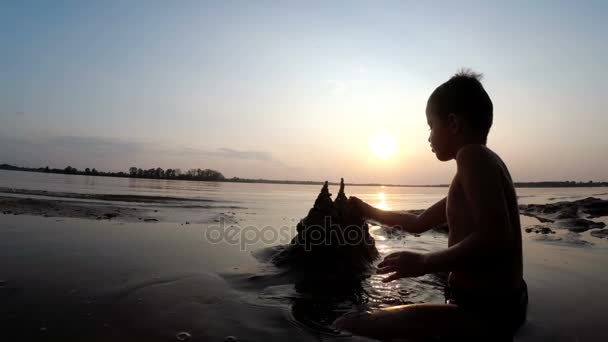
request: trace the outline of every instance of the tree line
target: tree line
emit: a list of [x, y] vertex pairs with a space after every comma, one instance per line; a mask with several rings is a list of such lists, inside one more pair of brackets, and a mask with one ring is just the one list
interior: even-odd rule
[[129, 177], [138, 178], [167, 179], [199, 180], [212, 181], [222, 181], [226, 179], [222, 173], [218, 171], [210, 169], [203, 169], [197, 168], [190, 169], [184, 172], [180, 168], [172, 169], [172, 168], [165, 170], [159, 167], [145, 170], [137, 167], [130, 167], [128, 175]]
[[82, 170], [69, 166], [62, 169], [46, 167], [34, 168], [22, 167], [6, 164], [1, 164], [0, 169], [18, 171], [25, 171], [49, 173], [63, 174], [117, 177], [143, 178], [154, 179], [171, 179], [190, 180], [213, 181], [224, 181], [226, 179], [222, 173], [218, 171], [209, 169], [199, 169], [201, 168], [191, 169], [183, 172], [178, 168], [165, 170], [159, 167], [158, 168], [144, 169], [133, 167], [129, 168], [128, 172], [107, 172], [99, 171], [94, 168], [86, 168]]

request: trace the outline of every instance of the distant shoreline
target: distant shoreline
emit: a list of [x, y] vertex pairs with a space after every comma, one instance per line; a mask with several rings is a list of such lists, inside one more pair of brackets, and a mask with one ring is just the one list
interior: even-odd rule
[[[211, 170], [202, 170], [215, 172], [212, 179], [201, 177], [182, 175], [171, 177], [155, 177], [137, 176], [122, 172], [99, 172], [94, 169], [91, 171], [79, 171], [70, 167], [63, 169], [35, 168], [20, 167], [6, 164], [0, 164], [0, 170], [43, 173], [47, 173], [103, 177], [132, 178], [150, 179], [173, 180], [198, 181], [236, 183], [282, 184], [303, 185], [322, 185], [324, 181], [283, 180], [255, 179], [248, 179], [235, 177], [231, 178], [225, 178], [219, 172]], [[608, 187], [608, 182], [595, 182], [591, 181], [587, 182], [563, 181], [543, 181], [539, 182], [514, 182], [515, 188], [577, 188], [600, 187]], [[449, 187], [449, 184], [426, 184], [420, 185], [402, 184], [362, 183], [345, 183], [350, 186], [373, 186], [396, 187], [433, 187], [440, 188]], [[338, 185], [338, 182], [329, 182], [330, 185]]]

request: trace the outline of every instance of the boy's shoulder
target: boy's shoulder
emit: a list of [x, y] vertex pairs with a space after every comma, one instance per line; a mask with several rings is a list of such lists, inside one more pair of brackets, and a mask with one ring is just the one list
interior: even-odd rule
[[456, 155], [457, 166], [482, 166], [488, 163], [496, 164], [500, 159], [494, 152], [484, 145], [480, 144], [469, 144], [459, 149]]
[[493, 180], [497, 181], [505, 175], [509, 174], [506, 166], [500, 157], [490, 149], [484, 145], [480, 144], [471, 144], [462, 147], [457, 153], [456, 158], [458, 174], [462, 177], [479, 180], [480, 177], [486, 180]]

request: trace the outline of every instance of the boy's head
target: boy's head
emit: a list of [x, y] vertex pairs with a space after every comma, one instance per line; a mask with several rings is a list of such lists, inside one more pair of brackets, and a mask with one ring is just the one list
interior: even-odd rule
[[488, 133], [492, 124], [493, 116], [493, 103], [480, 82], [481, 75], [466, 69], [457, 73], [447, 81], [434, 90], [428, 99], [426, 111], [427, 118], [431, 131], [429, 141], [439, 160], [446, 161], [454, 158], [459, 148], [468, 143], [486, 143]]

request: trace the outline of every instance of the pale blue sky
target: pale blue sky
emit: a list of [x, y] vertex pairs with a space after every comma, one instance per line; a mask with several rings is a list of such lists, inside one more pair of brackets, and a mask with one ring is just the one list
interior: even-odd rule
[[[489, 145], [505, 158], [516, 180], [608, 180], [608, 119], [605, 113], [608, 85], [607, 2], [561, 1], [462, 2], [404, 1], [219, 1], [213, 2], [187, 1], [1, 1], [0, 14], [0, 162], [36, 166], [43, 165], [122, 170], [132, 165], [143, 167], [216, 168], [228, 176], [323, 180], [342, 176], [356, 182], [427, 183], [448, 183], [455, 167], [436, 161], [428, 148], [424, 109], [429, 93], [461, 67], [469, 67], [485, 74], [484, 83], [495, 104], [495, 125], [490, 134]], [[370, 136], [381, 133], [395, 135], [400, 145], [396, 156], [383, 161], [374, 157], [367, 147]]]

